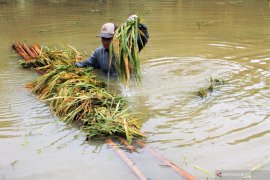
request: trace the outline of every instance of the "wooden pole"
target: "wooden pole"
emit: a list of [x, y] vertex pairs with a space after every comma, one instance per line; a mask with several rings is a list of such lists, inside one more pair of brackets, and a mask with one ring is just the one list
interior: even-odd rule
[[106, 143], [110, 145], [117, 153], [120, 157], [131, 169], [136, 175], [140, 180], [147, 180], [146, 176], [142, 173], [140, 169], [135, 165], [135, 163], [126, 156], [121, 149], [118, 148], [116, 144], [111, 140], [113, 139], [108, 138], [107, 140], [106, 138]]
[[141, 140], [140, 140], [135, 141], [142, 147], [143, 147], [147, 150], [157, 158], [164, 163], [170, 167], [174, 170], [179, 174], [189, 180], [197, 180], [197, 178], [196, 178], [184, 170], [179, 167], [175, 164], [171, 162], [157, 151], [154, 149], [144, 144]]
[[35, 55], [34, 55], [26, 44], [23, 44], [22, 47], [27, 53], [31, 58], [35, 58]]
[[21, 46], [17, 41], [16, 43], [14, 43], [12, 47], [17, 53], [19, 55], [25, 60], [26, 60], [26, 61], [31, 59], [31, 58]]

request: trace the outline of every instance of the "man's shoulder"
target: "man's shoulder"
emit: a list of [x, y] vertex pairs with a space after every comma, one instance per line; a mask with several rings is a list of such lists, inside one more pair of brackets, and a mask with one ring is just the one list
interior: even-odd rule
[[102, 46], [97, 48], [96, 48], [95, 52], [99, 53], [104, 51], [104, 47]]

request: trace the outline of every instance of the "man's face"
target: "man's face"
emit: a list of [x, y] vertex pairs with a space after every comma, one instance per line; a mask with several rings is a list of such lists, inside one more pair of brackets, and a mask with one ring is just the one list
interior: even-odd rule
[[111, 42], [113, 38], [106, 38], [102, 37], [101, 40], [102, 43], [104, 48], [107, 50], [109, 50], [109, 47]]

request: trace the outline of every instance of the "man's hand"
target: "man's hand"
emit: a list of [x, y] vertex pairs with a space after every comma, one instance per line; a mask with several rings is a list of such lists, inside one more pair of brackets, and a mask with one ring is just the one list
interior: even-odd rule
[[136, 21], [134, 20], [138, 17], [135, 13], [134, 15], [128, 16], [130, 17], [126, 20], [131, 21]]

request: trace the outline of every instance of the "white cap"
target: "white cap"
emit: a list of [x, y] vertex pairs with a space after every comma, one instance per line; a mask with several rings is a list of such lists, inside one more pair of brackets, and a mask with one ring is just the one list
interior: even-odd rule
[[100, 34], [98, 35], [99, 37], [108, 38], [112, 38], [114, 34], [115, 26], [113, 23], [107, 23], [102, 26]]

